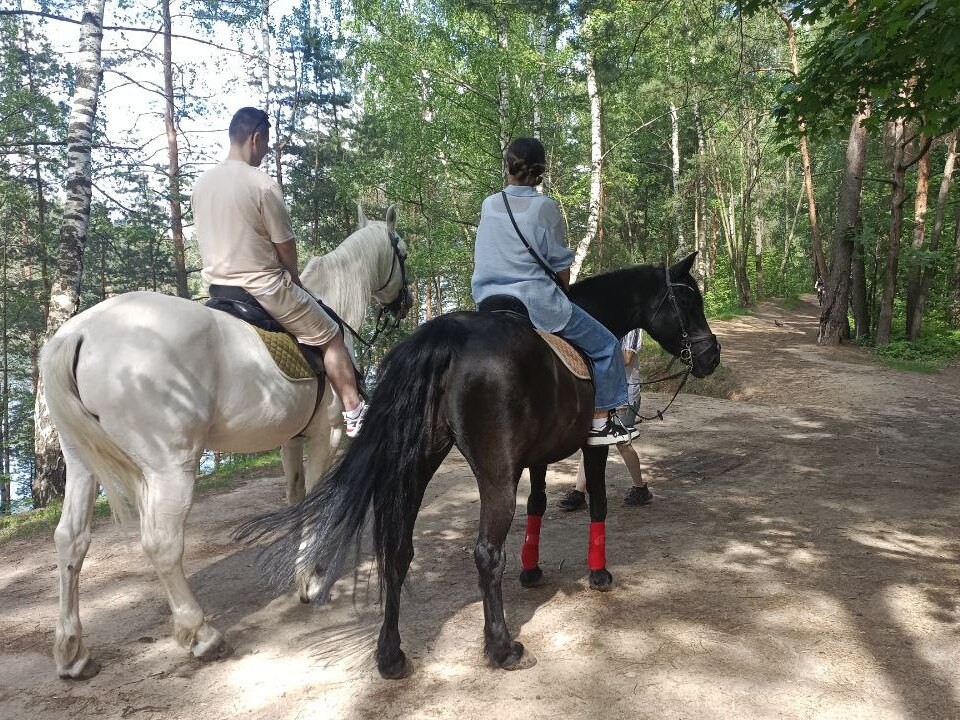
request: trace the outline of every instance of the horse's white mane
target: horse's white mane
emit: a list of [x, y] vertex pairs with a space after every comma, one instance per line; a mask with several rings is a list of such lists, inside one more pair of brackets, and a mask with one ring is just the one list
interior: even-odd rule
[[311, 257], [300, 275], [305, 287], [316, 294], [354, 328], [358, 328], [362, 324], [371, 295], [383, 285], [386, 280], [393, 262], [392, 250], [389, 242], [386, 223], [382, 221], [370, 221], [363, 227], [351, 234], [335, 249], [326, 255]]

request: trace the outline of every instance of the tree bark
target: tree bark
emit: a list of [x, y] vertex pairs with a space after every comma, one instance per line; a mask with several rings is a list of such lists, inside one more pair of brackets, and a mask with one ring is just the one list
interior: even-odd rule
[[168, 150], [168, 183], [171, 239], [173, 246], [174, 273], [177, 295], [186, 298], [191, 298], [188, 286], [183, 231], [178, 136], [175, 121], [175, 101], [173, 81], [172, 50], [172, 24], [170, 8], [170, 0], [162, 0], [163, 32], [163, 64], [165, 105], [164, 118]]
[[844, 174], [841, 180], [837, 214], [837, 226], [832, 243], [831, 262], [829, 274], [825, 284], [825, 297], [821, 312], [818, 342], [822, 344], [839, 344], [850, 334], [847, 315], [849, 300], [853, 240], [859, 225], [863, 176], [867, 152], [867, 131], [862, 123], [869, 117], [870, 111], [869, 107], [853, 116], [849, 137]]
[[591, 244], [597, 237], [600, 231], [603, 158], [602, 131], [602, 114], [601, 97], [596, 74], [596, 57], [592, 49], [588, 51], [586, 64], [587, 76], [587, 89], [590, 107], [591, 125], [591, 163], [589, 212], [586, 233], [577, 246], [570, 276], [571, 283], [575, 282], [581, 270]]
[[12, 493], [10, 471], [9, 408], [9, 379], [10, 373], [9, 358], [8, 311], [9, 306], [8, 287], [8, 233], [3, 233], [2, 262], [2, 289], [0, 313], [0, 349], [2, 353], [3, 374], [0, 401], [0, 456], [0, 515], [9, 514], [11, 510]]
[[[906, 172], [914, 163], [926, 159], [930, 144], [929, 138], [919, 143], [917, 153], [912, 159], [908, 159], [904, 138], [904, 122], [898, 119], [893, 126], [894, 144], [893, 165], [892, 169], [891, 218], [887, 258], [876, 339], [877, 345], [887, 345], [890, 341], [894, 303], [896, 292], [902, 230], [903, 208], [906, 198], [905, 180]], [[924, 195], [926, 194], [926, 180], [922, 179]]]
[[[83, 256], [90, 213], [92, 187], [91, 168], [91, 149], [102, 71], [101, 57], [102, 29], [105, 0], [87, 0], [84, 8], [77, 61], [76, 85], [71, 104], [68, 132], [68, 158], [66, 170], [64, 212], [60, 232], [60, 243], [45, 332], [47, 341], [75, 312], [78, 307]], [[66, 479], [65, 468], [59, 445], [59, 438], [51, 420], [44, 395], [42, 376], [37, 387], [35, 439], [36, 471], [32, 487], [35, 506], [46, 506], [52, 498], [62, 495]]]
[[950, 323], [953, 328], [960, 328], [960, 209], [958, 209], [955, 217], [954, 240], [955, 256], [954, 269], [952, 281], [951, 294]]
[[[934, 222], [931, 233], [929, 249], [931, 253], [936, 253], [939, 249], [945, 218], [947, 202], [956, 161], [958, 130], [954, 130], [948, 137], [946, 141], [947, 151], [943, 175], [939, 189]], [[936, 273], [936, 263], [931, 263], [923, 265], [916, 302], [913, 308], [912, 322], [911, 326], [915, 333], [910, 339], [915, 339], [919, 336], [929, 294], [929, 290]]]
[[695, 272], [701, 283], [702, 291], [707, 292], [709, 257], [706, 245], [707, 231], [707, 213], [706, 184], [704, 173], [706, 146], [698, 101], [694, 105], [694, 121], [697, 137], [697, 162], [694, 219], [695, 248], [697, 255], [695, 262]]
[[927, 152], [919, 161], [917, 167], [917, 186], [915, 199], [914, 222], [912, 237], [912, 252], [907, 282], [906, 305], [906, 332], [909, 340], [916, 340], [919, 334], [919, 326], [916, 322], [916, 312], [922, 274], [922, 254], [925, 238], [925, 222], [928, 206], [930, 168], [930, 157], [931, 153]]

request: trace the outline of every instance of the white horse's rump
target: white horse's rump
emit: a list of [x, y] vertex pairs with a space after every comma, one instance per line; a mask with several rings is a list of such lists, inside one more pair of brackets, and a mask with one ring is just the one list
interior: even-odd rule
[[[269, 450], [282, 444], [289, 495], [294, 500], [322, 476], [340, 439], [341, 405], [328, 383], [316, 412], [317, 380], [291, 381], [280, 372], [259, 338], [240, 320], [187, 300], [153, 293], [135, 292], [109, 299], [68, 321], [42, 350], [41, 365], [50, 411], [59, 432], [67, 469], [66, 497], [55, 537], [59, 554], [60, 608], [53, 651], [61, 677], [88, 678], [100, 669], [83, 644], [79, 613], [78, 578], [90, 540], [90, 528], [98, 480], [104, 486], [114, 512], [122, 518], [139, 511], [143, 547], [157, 570], [172, 609], [176, 638], [198, 658], [220, 657], [227, 649], [220, 633], [205, 622], [203, 612], [187, 584], [182, 567], [184, 521], [191, 507], [197, 462], [203, 449], [243, 452]], [[406, 253], [401, 240], [393, 248], [395, 213], [391, 207], [386, 223], [368, 223], [328, 256], [312, 259], [303, 272], [303, 282], [354, 327], [361, 325], [370, 296], [386, 304], [403, 293], [401, 273], [391, 271]], [[302, 430], [308, 444], [308, 464], [304, 473], [301, 440], [289, 441]]]

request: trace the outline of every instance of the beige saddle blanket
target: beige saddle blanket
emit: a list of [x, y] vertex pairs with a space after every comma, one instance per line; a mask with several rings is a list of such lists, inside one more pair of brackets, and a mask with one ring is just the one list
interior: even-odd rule
[[286, 333], [280, 332], [270, 332], [251, 325], [246, 325], [259, 336], [280, 371], [291, 380], [301, 380], [314, 379], [318, 377], [317, 373], [310, 367], [293, 337]]
[[537, 329], [536, 331], [555, 354], [575, 377], [586, 380], [592, 379], [586, 362], [581, 354], [567, 341], [556, 335]]

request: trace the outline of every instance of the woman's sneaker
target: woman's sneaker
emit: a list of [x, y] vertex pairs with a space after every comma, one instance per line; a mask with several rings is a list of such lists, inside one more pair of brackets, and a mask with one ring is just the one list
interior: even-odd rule
[[360, 432], [367, 409], [366, 403], [361, 400], [360, 405], [353, 410], [343, 412], [342, 414], [346, 428], [346, 435], [351, 438], [357, 437]]
[[654, 496], [645, 483], [643, 486], [632, 486], [623, 499], [623, 504], [630, 506], [639, 506], [648, 504], [652, 502]]
[[562, 510], [568, 512], [578, 510], [586, 506], [586, 497], [585, 493], [576, 489], [567, 490], [558, 502], [558, 507]]
[[588, 434], [586, 444], [592, 446], [614, 445], [628, 442], [639, 433], [635, 428], [625, 428], [614, 413], [607, 420], [606, 424], [601, 428], [592, 428]]

